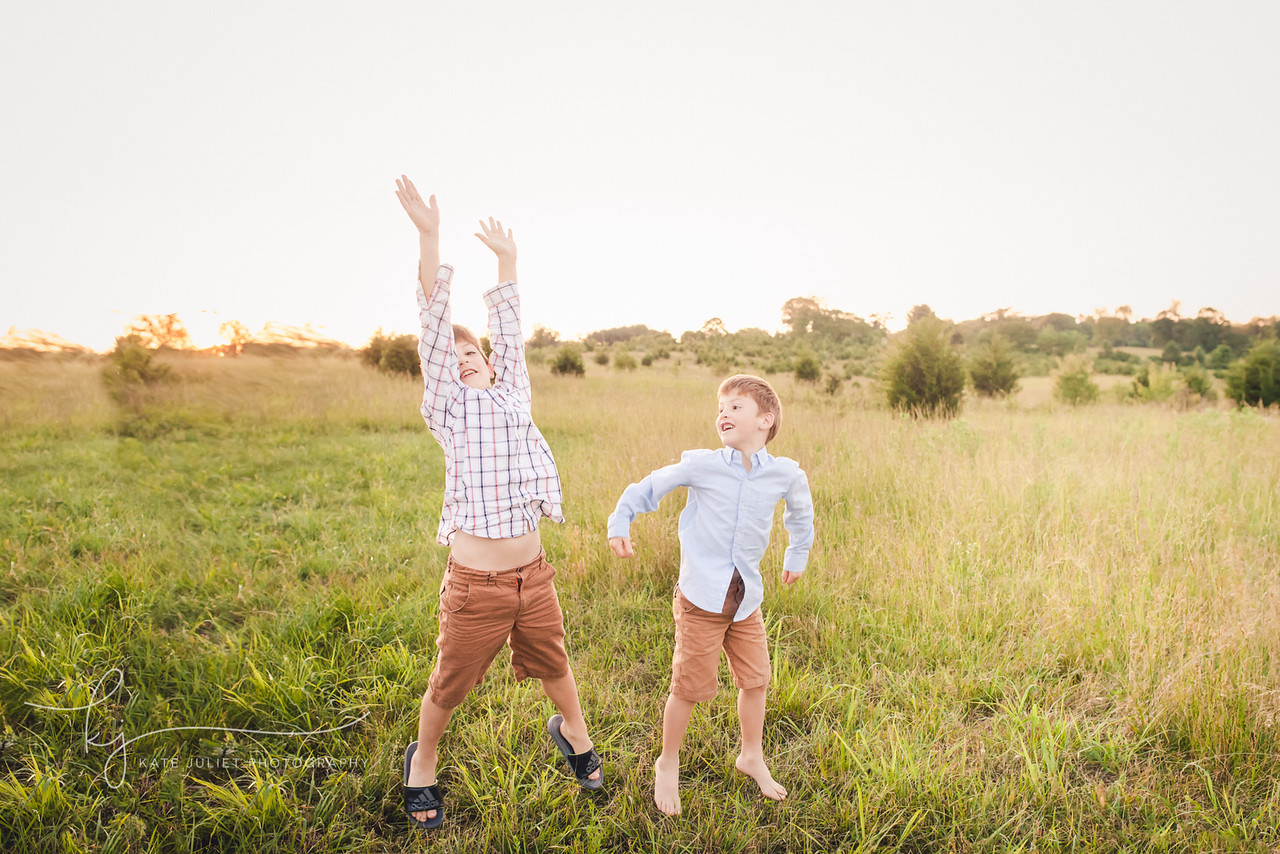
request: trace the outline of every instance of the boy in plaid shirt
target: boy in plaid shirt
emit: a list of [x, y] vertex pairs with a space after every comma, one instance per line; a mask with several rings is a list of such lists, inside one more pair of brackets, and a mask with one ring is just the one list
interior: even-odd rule
[[420, 234], [419, 302], [422, 330], [419, 348], [424, 384], [422, 415], [445, 453], [446, 481], [437, 541], [451, 549], [440, 591], [438, 657], [420, 706], [418, 737], [406, 750], [403, 785], [404, 808], [415, 825], [433, 829], [444, 821], [443, 795], [436, 781], [437, 746], [453, 710], [481, 680], [499, 650], [509, 640], [516, 679], [537, 678], [559, 712], [548, 721], [547, 729], [584, 789], [601, 789], [600, 759], [591, 742], [564, 646], [563, 619], [552, 579], [555, 573], [541, 549], [538, 525], [543, 517], [562, 523], [560, 481], [551, 451], [530, 417], [530, 382], [524, 358], [516, 280], [516, 245], [511, 232], [491, 218], [476, 236], [497, 255], [500, 283], [484, 293], [493, 348], [491, 365], [472, 332], [450, 322], [449, 296], [453, 268], [439, 263], [439, 210], [433, 195], [426, 202], [404, 175], [397, 183], [397, 196]]

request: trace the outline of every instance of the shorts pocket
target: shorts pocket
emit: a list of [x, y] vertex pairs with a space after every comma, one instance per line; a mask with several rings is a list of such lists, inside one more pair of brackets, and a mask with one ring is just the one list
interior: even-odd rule
[[456, 613], [465, 607], [469, 599], [469, 584], [452, 579], [447, 579], [442, 586], [440, 594], [440, 608], [442, 612], [451, 613]]

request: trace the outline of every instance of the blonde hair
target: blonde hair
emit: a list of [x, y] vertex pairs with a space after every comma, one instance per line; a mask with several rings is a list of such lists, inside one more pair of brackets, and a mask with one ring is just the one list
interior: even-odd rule
[[767, 381], [757, 376], [740, 374], [725, 379], [719, 387], [718, 396], [723, 396], [731, 392], [740, 392], [751, 398], [762, 412], [770, 412], [775, 416], [766, 439], [766, 444], [774, 439], [779, 429], [782, 415], [781, 404], [777, 394]]
[[452, 324], [455, 346], [460, 343], [469, 343], [473, 345], [484, 355], [484, 350], [478, 338], [466, 327], [460, 324]]

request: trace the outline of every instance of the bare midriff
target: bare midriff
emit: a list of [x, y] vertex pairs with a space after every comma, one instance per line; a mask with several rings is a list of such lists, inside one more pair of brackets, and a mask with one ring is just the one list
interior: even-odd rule
[[451, 545], [451, 556], [456, 563], [466, 567], [482, 571], [499, 572], [514, 569], [528, 564], [536, 558], [541, 550], [539, 530], [535, 530], [515, 538], [491, 539], [479, 537], [462, 531], [456, 531]]

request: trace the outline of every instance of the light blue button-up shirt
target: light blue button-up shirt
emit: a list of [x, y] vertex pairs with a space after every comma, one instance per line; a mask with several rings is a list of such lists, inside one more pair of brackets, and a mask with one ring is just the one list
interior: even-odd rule
[[744, 581], [744, 598], [734, 617], [735, 622], [747, 618], [763, 601], [763, 581], [759, 567], [770, 538], [774, 510], [779, 500], [785, 501], [784, 524], [791, 538], [784, 554], [783, 569], [794, 573], [804, 572], [814, 536], [813, 507], [807, 477], [795, 461], [771, 456], [763, 449], [753, 454], [750, 473], [743, 468], [741, 452], [730, 448], [685, 451], [680, 462], [657, 470], [625, 489], [608, 521], [608, 537], [629, 537], [630, 524], [639, 513], [655, 511], [664, 496], [678, 487], [689, 487], [688, 502], [679, 519], [681, 554], [679, 587], [691, 604], [708, 611], [720, 613], [736, 567]]

